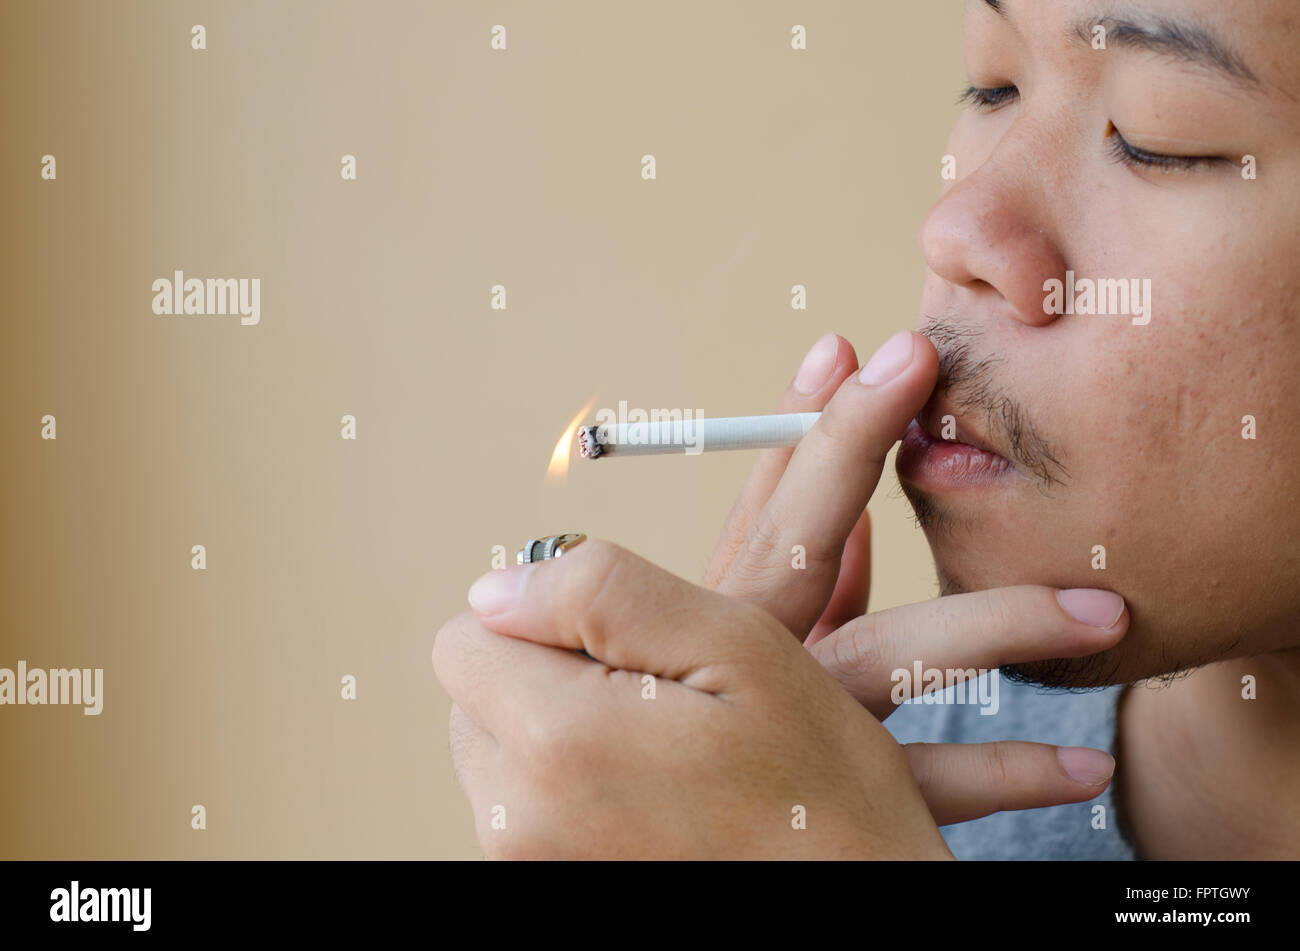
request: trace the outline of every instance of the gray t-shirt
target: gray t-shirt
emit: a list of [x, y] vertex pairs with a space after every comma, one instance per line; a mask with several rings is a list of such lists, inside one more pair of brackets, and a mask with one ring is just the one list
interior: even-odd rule
[[[985, 701], [996, 696], [996, 713], [980, 714], [995, 707], [991, 702], [952, 702], [956, 687], [938, 693], [947, 703], [924, 703], [913, 700], [899, 706], [883, 723], [900, 743], [921, 742], [977, 743], [998, 740], [1029, 740], [1065, 746], [1086, 746], [1114, 753], [1118, 701], [1125, 686], [1120, 685], [1087, 692], [1068, 692], [1014, 683], [995, 672], [984, 676], [997, 679], [996, 694], [986, 680], [979, 695]], [[946, 826], [940, 830], [957, 859], [1083, 860], [1132, 860], [1140, 857], [1122, 830], [1112, 795], [1113, 784], [1094, 800], [1036, 809], [1002, 812], [969, 822]], [[975, 701], [976, 692], [966, 685], [966, 700]]]

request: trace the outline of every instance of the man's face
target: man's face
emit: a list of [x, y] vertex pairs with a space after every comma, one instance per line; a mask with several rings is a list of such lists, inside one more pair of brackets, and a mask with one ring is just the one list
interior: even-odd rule
[[[919, 327], [932, 337], [941, 355], [941, 384], [919, 419], [932, 436], [954, 438], [943, 417], [955, 417], [956, 436], [1000, 453], [1006, 461], [910, 433], [899, 454], [899, 474], [930, 541], [945, 593], [1027, 583], [1114, 589], [1128, 600], [1133, 625], [1121, 645], [1097, 658], [1030, 665], [1016, 670], [1044, 682], [1086, 685], [1127, 681], [1300, 643], [1300, 260], [1300, 2], [1271, 0], [1226, 4], [1212, 0], [968, 0], [964, 28], [965, 59], [972, 93], [947, 145], [957, 171], [920, 231], [927, 266]], [[1086, 293], [1084, 282], [1114, 279], [1150, 292], [1121, 315], [1100, 313], [1113, 285], [1074, 314], [1045, 313], [1044, 307]], [[1044, 282], [1062, 282], [1054, 302]]]

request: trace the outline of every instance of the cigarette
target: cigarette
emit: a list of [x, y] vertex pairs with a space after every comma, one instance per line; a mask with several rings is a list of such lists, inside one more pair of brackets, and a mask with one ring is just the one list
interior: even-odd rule
[[820, 418], [821, 412], [804, 413], [623, 423], [581, 427], [579, 431], [580, 454], [585, 458], [593, 459], [609, 455], [632, 455], [691, 454], [726, 450], [794, 447]]

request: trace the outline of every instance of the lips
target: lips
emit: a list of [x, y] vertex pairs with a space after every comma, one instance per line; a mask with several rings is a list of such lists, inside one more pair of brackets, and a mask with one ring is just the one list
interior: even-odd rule
[[[916, 417], [916, 422], [933, 441], [963, 444], [990, 454], [1001, 456], [993, 445], [973, 430], [969, 422], [961, 418], [945, 397], [936, 393]], [[945, 426], [945, 417], [951, 417], [952, 426]]]
[[[1010, 461], [993, 448], [991, 443], [975, 431], [968, 421], [961, 419], [943, 396], [935, 394], [910, 426], [902, 441], [897, 458], [897, 469], [900, 479], [932, 491], [990, 485], [1018, 475], [1018, 471]], [[953, 436], [949, 439], [943, 438], [945, 428]], [[945, 426], [944, 416], [951, 416], [950, 425]]]

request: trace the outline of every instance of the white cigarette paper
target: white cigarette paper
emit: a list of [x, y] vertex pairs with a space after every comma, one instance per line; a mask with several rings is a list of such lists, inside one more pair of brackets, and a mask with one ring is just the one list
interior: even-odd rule
[[596, 458], [606, 455], [646, 455], [684, 453], [689, 455], [726, 450], [794, 447], [820, 417], [820, 412], [740, 417], [706, 418], [629, 423], [583, 427], [579, 432], [580, 452], [585, 458]]

